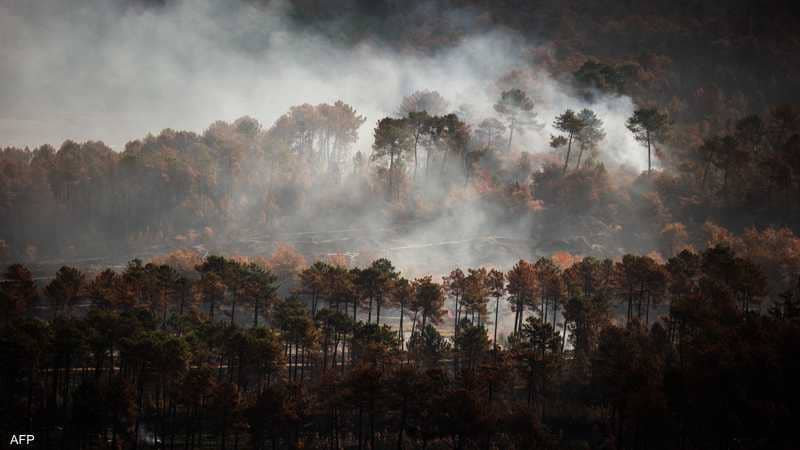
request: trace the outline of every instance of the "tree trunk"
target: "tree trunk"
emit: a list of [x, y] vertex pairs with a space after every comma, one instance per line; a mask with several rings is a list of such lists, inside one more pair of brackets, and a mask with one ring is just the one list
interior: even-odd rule
[[394, 151], [390, 149], [390, 156], [389, 179], [389, 195], [391, 199], [394, 199], [394, 187], [393, 183], [394, 169]]
[[565, 163], [562, 172], [562, 174], [566, 174], [570, 157], [571, 149], [571, 145], [573, 138], [572, 134], [570, 133], [568, 141], [568, 148], [565, 160]]
[[300, 384], [302, 385], [304, 380], [305, 366], [306, 349], [305, 346], [301, 346], [301, 350], [300, 375]]
[[425, 174], [426, 178], [428, 177], [429, 173], [430, 162], [430, 158], [432, 154], [430, 147], [426, 150], [426, 161]]
[[493, 342], [495, 350], [495, 354], [496, 354], [498, 346], [497, 345], [497, 330], [498, 326], [499, 310], [499, 302], [500, 298], [499, 295], [496, 299], [495, 317]]
[[458, 336], [459, 316], [459, 311], [460, 313], [459, 304], [459, 295], [455, 295], [454, 316], [454, 336]]
[[414, 149], [414, 167], [413, 178], [415, 181], [417, 176], [418, 158], [418, 143], [420, 135], [419, 129], [415, 134]]
[[328, 355], [330, 335], [329, 329], [326, 325], [326, 329], [324, 334], [323, 353], [323, 358], [322, 373], [324, 374], [327, 368]]
[[404, 332], [403, 325], [404, 313], [404, 309], [405, 299], [401, 299], [401, 311], [399, 328], [400, 328], [399, 332], [400, 336], [400, 350], [403, 351], [404, 347]]
[[254, 301], [254, 315], [253, 328], [257, 328], [258, 326], [258, 319], [260, 300], [256, 297]]
[[335, 331], [334, 330], [334, 335], [333, 352], [331, 357], [332, 369], [335, 371], [337, 363], [337, 359], [339, 342], [340, 338], [339, 339], [339, 335], [340, 334]]
[[585, 146], [582, 144], [581, 143], [579, 153], [576, 165], [575, 170], [579, 170], [582, 158], [582, 154], [584, 153]]

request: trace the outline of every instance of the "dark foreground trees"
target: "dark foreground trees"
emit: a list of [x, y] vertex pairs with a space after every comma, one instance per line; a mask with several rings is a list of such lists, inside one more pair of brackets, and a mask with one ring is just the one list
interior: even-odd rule
[[[74, 268], [63, 268], [48, 285], [36, 287], [24, 266], [12, 266], [0, 285], [4, 316], [0, 336], [0, 428], [5, 433], [35, 433], [37, 448], [301, 449], [414, 449], [418, 448], [605, 449], [789, 449], [800, 444], [793, 427], [800, 403], [798, 352], [800, 337], [800, 284], [773, 297], [758, 266], [725, 247], [713, 247], [700, 254], [683, 251], [663, 264], [651, 258], [629, 255], [618, 262], [585, 258], [564, 269], [545, 257], [534, 263], [520, 261], [508, 273], [482, 268], [452, 271], [443, 287], [429, 276], [407, 281], [383, 258], [363, 270], [318, 263], [303, 272], [301, 286], [285, 300], [275, 297], [275, 278], [264, 268], [234, 259], [209, 257], [187, 278], [173, 277], [167, 267], [133, 261], [120, 275], [107, 270], [92, 278]], [[507, 303], [513, 312], [513, 321], [499, 312]], [[410, 333], [398, 332], [397, 312]], [[448, 296], [457, 310], [446, 311]]]

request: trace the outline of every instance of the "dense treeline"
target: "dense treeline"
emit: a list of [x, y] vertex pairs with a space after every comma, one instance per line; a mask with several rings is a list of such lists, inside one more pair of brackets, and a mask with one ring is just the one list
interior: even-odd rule
[[[531, 38], [526, 45], [532, 65], [574, 85], [590, 101], [602, 94], [629, 94], [637, 104], [667, 112], [673, 125], [668, 141], [654, 150], [664, 166], [671, 170], [655, 200], [667, 206], [675, 221], [692, 228], [691, 222], [704, 223], [698, 216], [715, 210], [713, 221], [726, 223], [739, 231], [752, 224], [797, 226], [797, 215], [786, 187], [797, 182], [799, 149], [786, 129], [796, 128], [797, 110], [781, 104], [800, 100], [797, 32], [800, 16], [796, 2], [740, 0], [631, 1], [502, 1], [444, 0], [409, 2], [382, 1], [374, 2], [347, 1], [341, 4], [299, 0], [291, 2], [298, 21], [335, 39], [370, 40], [378, 38], [397, 47], [435, 51], [448, 48], [468, 36], [509, 28]], [[531, 89], [539, 82], [536, 72], [523, 69], [503, 79]], [[330, 25], [349, 18], [361, 25], [343, 32]], [[782, 202], [785, 207], [769, 208], [769, 202]], [[755, 152], [762, 145], [772, 151]], [[643, 251], [642, 247], [628, 246], [629, 250]]]
[[10, 148], [2, 149], [2, 213], [1, 234], [8, 250], [18, 259], [27, 255], [35, 260], [38, 249], [45, 255], [121, 251], [177, 236], [184, 242], [238, 225], [237, 217], [253, 218], [256, 226], [266, 222], [265, 214], [272, 220], [301, 208], [301, 194], [308, 179], [307, 170], [331, 166], [331, 178], [337, 164], [351, 157], [346, 152], [356, 138], [356, 129], [365, 121], [350, 106], [338, 102], [334, 104], [304, 105], [293, 108], [268, 131], [263, 131], [256, 120], [246, 117], [232, 123], [216, 122], [202, 134], [169, 130], [127, 143], [123, 152], [115, 152], [101, 142], [78, 143], [67, 141], [57, 150], [47, 144], [34, 150]]
[[[800, 308], [800, 86], [798, 5], [785, 0], [530, 1], [505, 0], [343, 1], [290, 0], [277, 9], [302, 30], [352, 48], [363, 43], [436, 58], [468, 37], [512, 30], [510, 42], [529, 62], [485, 87], [490, 105], [473, 98], [444, 98], [433, 89], [409, 93], [389, 117], [367, 119], [346, 102], [296, 105], [268, 126], [250, 117], [212, 124], [201, 133], [167, 129], [115, 148], [93, 141], [0, 150], [0, 431], [35, 434], [38, 448], [301, 449], [798, 449]], [[432, 267], [413, 267], [414, 275], [403, 274], [387, 257], [368, 261], [373, 247], [306, 265], [320, 254], [280, 244], [271, 258], [204, 256], [206, 252], [232, 254], [233, 243], [277, 242], [279, 233], [389, 226], [418, 232], [434, 222], [436, 238], [474, 219], [486, 234], [524, 234], [518, 255], [554, 255], [500, 269], [480, 263], [439, 276]], [[608, 162], [629, 150], [609, 141], [615, 126], [630, 134], [648, 165], [640, 172]], [[177, 248], [168, 256], [93, 273], [79, 263], [81, 256], [131, 258], [131, 254], [158, 254]], [[50, 258], [74, 261], [43, 281], [38, 263]], [[544, 105], [554, 88], [582, 101], [579, 106]], [[622, 121], [606, 107], [625, 95], [636, 105]], [[170, 0], [136, 1], [143, 8], [170, 8]], [[248, 52], [268, 44], [252, 38]], [[542, 137], [545, 122], [556, 134]]]
[[[346, 103], [295, 106], [267, 128], [251, 118], [211, 124], [202, 134], [170, 130], [129, 142], [119, 153], [100, 142], [65, 142], [58, 148], [45, 145], [34, 149], [6, 148], [0, 151], [0, 252], [1, 262], [115, 254], [127, 257], [155, 244], [179, 246], [201, 243], [213, 249], [220, 238], [232, 241], [251, 232], [333, 227], [346, 228], [375, 217], [387, 218], [386, 223], [424, 222], [448, 216], [451, 206], [472, 202], [500, 222], [521, 222], [535, 212], [543, 226], [531, 232], [548, 254], [554, 248], [601, 257], [657, 250], [667, 258], [686, 245], [703, 248], [703, 226], [710, 221], [742, 234], [748, 227], [788, 229], [798, 233], [799, 213], [794, 198], [800, 194], [800, 113], [798, 109], [797, 8], [792, 2], [718, 1], [583, 2], [434, 0], [418, 2], [323, 2], [300, 0], [289, 2], [289, 20], [350, 46], [368, 39], [432, 54], [451, 47], [465, 37], [507, 28], [527, 38], [518, 42], [521, 54], [530, 55], [530, 64], [508, 73], [487, 89], [496, 100], [493, 115], [471, 104], [472, 98], [444, 99], [434, 91], [419, 91], [406, 97], [391, 118], [369, 118], [373, 145], [353, 148], [360, 132], [364, 141], [365, 118]], [[627, 125], [647, 153], [649, 173], [641, 175], [601, 163], [620, 151], [604, 140], [610, 122], [593, 103], [615, 95], [629, 95], [638, 106]], [[564, 111], [545, 118], [541, 112], [550, 76], [587, 101], [581, 111]], [[519, 138], [539, 132], [545, 121], [560, 133], [549, 141], [558, 157]], [[142, 3], [169, 9], [171, 1]], [[557, 233], [572, 226], [571, 237]], [[320, 218], [321, 204], [328, 213]]]
[[[667, 115], [670, 127], [654, 142], [643, 136], [652, 160], [665, 170], [637, 180], [584, 166], [587, 158], [602, 157], [608, 145], [600, 140], [592, 151], [570, 145], [570, 121], [559, 121], [567, 127], [563, 167], [573, 163], [577, 170], [561, 183], [554, 167], [530, 181], [539, 164], [529, 158], [454, 148], [447, 161], [477, 168], [471, 183], [481, 188], [487, 202], [522, 216], [523, 204], [543, 206], [549, 215], [567, 211], [631, 230], [620, 242], [598, 244], [642, 254], [658, 248], [654, 241], [665, 226], [683, 224], [696, 247], [701, 226], [709, 219], [741, 233], [747, 226], [786, 226], [797, 232], [798, 212], [792, 199], [799, 193], [798, 120], [797, 5], [788, 1], [718, 0], [607, 2], [430, 0], [421, 2], [371, 1], [322, 2], [299, 0], [290, 2], [290, 20], [349, 45], [369, 39], [389, 43], [405, 50], [446, 50], [466, 36], [508, 28], [534, 39], [518, 43], [532, 63], [498, 80], [497, 94], [519, 88], [535, 100], [541, 70], [568, 84], [586, 98], [588, 110], [601, 94], [631, 96], [638, 106]], [[64, 142], [60, 147], [6, 148], [0, 157], [0, 258], [12, 260], [118, 253], [124, 255], [155, 242], [192, 241], [198, 236], [231, 236], [233, 230], [266, 225], [282, 228], [308, 222], [317, 199], [339, 180], [346, 188], [324, 198], [346, 217], [361, 217], [363, 211], [410, 219], [431, 214], [432, 205], [448, 205], [446, 194], [438, 198], [412, 196], [403, 209], [368, 200], [397, 198], [397, 193], [374, 192], [384, 183], [391, 190], [408, 189], [409, 183], [395, 175], [411, 170], [418, 181], [417, 158], [429, 156], [424, 150], [400, 154], [400, 163], [390, 158], [395, 152], [380, 146], [388, 163], [376, 166], [367, 153], [359, 155], [356, 172], [349, 149], [363, 120], [348, 104], [298, 105], [266, 131], [251, 119], [212, 124], [202, 135], [171, 130], [131, 142], [118, 154], [99, 142]], [[481, 149], [512, 145], [514, 130], [502, 117], [469, 117], [469, 99], [453, 99], [457, 104], [429, 100], [421, 109], [399, 108], [397, 119], [419, 110], [442, 118], [455, 111]], [[658, 220], [640, 227], [633, 218], [654, 213]], [[123, 2], [170, 8], [171, 1]], [[349, 174], [369, 175], [383, 167], [382, 180]], [[545, 149], [520, 146], [514, 149], [539, 154]], [[464, 138], [454, 134], [454, 146]], [[548, 123], [556, 117], [539, 117]]]
[[[619, 448], [797, 448], [797, 436], [792, 427], [799, 412], [797, 345], [800, 340], [800, 279], [771, 300], [767, 278], [753, 261], [739, 257], [727, 246], [719, 245], [698, 254], [685, 250], [662, 264], [648, 256], [627, 255], [615, 262], [586, 257], [563, 267], [547, 257], [534, 262], [521, 260], [507, 272], [485, 268], [455, 270], [438, 281], [427, 275], [409, 281], [386, 258], [352, 270], [335, 262], [318, 262], [297, 272], [291, 296], [279, 298], [277, 277], [261, 262], [210, 256], [192, 268], [133, 260], [122, 272], [107, 270], [91, 277], [75, 268], [63, 267], [46, 286], [38, 287], [24, 265], [10, 266], [0, 287], [2, 302], [2, 431], [35, 433], [39, 448], [361, 448], [517, 448]], [[502, 310], [513, 311], [513, 326], [507, 326]]]
[[202, 134], [169, 130], [128, 143], [120, 154], [99, 142], [65, 142], [57, 151], [48, 144], [33, 150], [13, 148], [0, 149], [0, 214], [0, 260], [11, 261], [117, 254], [125, 256], [156, 244], [180, 247], [200, 243], [212, 246], [224, 239], [230, 242], [254, 232], [340, 228], [369, 223], [377, 216], [389, 224], [447, 218], [451, 207], [485, 211], [499, 224], [537, 217], [541, 228], [528, 231], [549, 254], [551, 244], [571, 252], [599, 257], [656, 251], [668, 258], [685, 246], [705, 247], [703, 225], [712, 221], [741, 234], [749, 226], [797, 229], [799, 212], [793, 199], [800, 195], [800, 109], [791, 105], [776, 106], [763, 115], [750, 114], [733, 121], [725, 132], [708, 135], [691, 146], [683, 146], [689, 136], [664, 108], [638, 108], [624, 124], [647, 156], [648, 170], [639, 175], [623, 167], [606, 167], [605, 120], [591, 109], [567, 110], [551, 119], [559, 134], [550, 137], [551, 154], [542, 149], [529, 153], [521, 136], [542, 131], [536, 101], [512, 78], [498, 94], [492, 117], [478, 117], [466, 105], [449, 114], [448, 102], [435, 91], [418, 91], [404, 99], [396, 115], [376, 122], [370, 152], [352, 150], [365, 119], [346, 103], [295, 106], [265, 131], [254, 118], [214, 123]]

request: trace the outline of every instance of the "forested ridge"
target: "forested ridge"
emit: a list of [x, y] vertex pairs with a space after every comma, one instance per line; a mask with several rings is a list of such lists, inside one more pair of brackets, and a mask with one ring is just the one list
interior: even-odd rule
[[709, 226], [744, 236], [771, 236], [790, 253], [796, 249], [798, 178], [798, 137], [800, 110], [790, 105], [777, 105], [763, 115], [749, 114], [731, 123], [728, 131], [709, 135], [684, 148], [679, 137], [688, 138], [664, 108], [637, 108], [624, 125], [642, 148], [631, 150], [646, 155], [647, 170], [639, 174], [627, 167], [604, 163], [606, 127], [601, 116], [588, 108], [578, 111], [566, 110], [550, 119], [559, 134], [551, 135], [549, 148], [528, 152], [517, 141], [541, 128], [534, 101], [520, 88], [510, 88], [497, 95], [496, 115], [471, 124], [467, 116], [450, 113], [429, 114], [415, 104], [433, 100], [448, 105], [435, 91], [419, 91], [406, 98], [406, 111], [376, 122], [369, 152], [351, 149], [365, 118], [345, 103], [296, 106], [266, 131], [252, 117], [213, 124], [202, 134], [169, 130], [127, 143], [123, 152], [115, 152], [100, 142], [64, 142], [58, 150], [47, 144], [35, 149], [2, 149], [2, 259], [7, 262], [136, 253], [155, 245], [162, 252], [199, 244], [224, 252], [226, 243], [257, 233], [266, 234], [402, 224], [424, 224], [438, 219], [471, 222], [457, 211], [476, 210], [488, 217], [479, 228], [488, 233], [509, 224], [530, 224], [518, 233], [535, 240], [543, 253], [560, 250], [597, 256], [619, 256], [626, 251], [645, 253], [655, 251], [668, 258], [684, 247], [704, 248]]
[[[685, 250], [663, 263], [646, 256], [626, 255], [619, 261], [595, 259], [520, 261], [506, 272], [487, 268], [456, 269], [439, 280], [427, 275], [408, 280], [386, 258], [349, 270], [338, 258], [289, 271], [286, 255], [269, 261], [177, 254], [147, 265], [135, 259], [121, 273], [109, 269], [91, 277], [77, 269], [65, 266], [40, 290], [24, 265], [9, 266], [2, 287], [2, 427], [5, 433], [34, 433], [39, 448], [348, 448], [352, 449], [455, 448], [575, 449], [590, 448], [797, 448], [797, 343], [800, 338], [800, 279], [770, 302], [767, 276], [750, 260], [739, 257], [725, 244], [697, 253]], [[497, 328], [508, 308], [514, 313], [513, 326]], [[278, 295], [279, 279], [293, 286], [288, 296]]]
[[[0, 56], [54, 61], [49, 65], [0, 63], [8, 87], [0, 87], [0, 145], [29, 135], [30, 111], [17, 96], [55, 95], [42, 135], [52, 136], [76, 105], [59, 91], [75, 88], [82, 127], [102, 134], [112, 121], [147, 108], [160, 119], [174, 102], [196, 93], [199, 118], [204, 89], [229, 119], [238, 82], [258, 96], [267, 86], [309, 94], [275, 115], [219, 120], [190, 131], [169, 128], [113, 145], [96, 140], [0, 147], [0, 447], [12, 433], [34, 434], [41, 449], [576, 449], [798, 449], [800, 317], [800, 52], [798, 5], [784, 0], [580, 1], [455, 0], [399, 1], [232, 0], [194, 3], [183, 0], [79, 0], [74, 12], [58, 4], [0, 4]], [[130, 36], [149, 42], [139, 28], [162, 40], [164, 49], [140, 49]], [[105, 39], [112, 43], [96, 51], [76, 47]], [[241, 76], [267, 68], [266, 78]]]
[[[336, 22], [339, 38], [358, 39], [360, 32], [410, 51], [430, 51], [501, 26], [532, 37], [517, 44], [527, 63], [484, 85], [492, 103], [475, 106], [473, 98], [442, 98], [433, 85], [410, 94], [390, 113], [394, 123], [358, 113], [359, 106], [340, 102], [296, 105], [269, 125], [247, 117], [231, 122], [215, 122], [201, 133], [167, 130], [129, 142], [115, 151], [101, 142], [64, 142], [57, 147], [4, 148], [1, 153], [0, 202], [0, 257], [6, 262], [138, 254], [156, 244], [162, 252], [196, 242], [223, 253], [225, 244], [215, 247], [213, 237], [231, 242], [257, 232], [271, 234], [300, 227], [300, 231], [351, 228], [380, 221], [380, 226], [430, 221], [454, 215], [455, 208], [480, 209], [500, 223], [532, 221], [527, 234], [548, 252], [554, 249], [603, 256], [659, 251], [665, 258], [672, 255], [662, 242], [662, 231], [686, 230], [686, 243], [701, 249], [705, 244], [702, 228], [707, 221], [741, 234], [749, 227], [797, 230], [798, 141], [797, 73], [793, 33], [796, 16], [790, 3], [684, 2], [674, 8], [654, 2], [600, 5], [544, 2], [520, 5], [492, 1], [486, 5], [413, 2], [405, 6], [394, 2], [326, 4], [290, 2], [291, 20], [324, 34]], [[636, 116], [638, 124], [658, 125], [650, 137], [644, 127], [635, 133], [645, 148], [634, 150], [625, 142], [603, 140], [608, 132], [628, 132], [604, 111], [604, 102], [629, 95], [639, 110], [656, 114]], [[547, 104], [550, 76], [584, 102], [585, 112]], [[657, 171], [640, 174], [609, 155], [626, 155], [646, 153]], [[503, 95], [519, 89], [523, 95], [511, 109], [503, 109]], [[145, 3], [149, 9], [169, 11], [172, 2]], [[519, 121], [515, 112], [529, 100], [531, 104]], [[577, 226], [567, 238], [552, 231]], [[438, 39], [453, 30], [453, 41], [433, 39], [433, 25]], [[575, 117], [591, 113], [590, 128]], [[346, 28], [348, 19], [371, 26]], [[400, 129], [395, 146], [383, 145]], [[401, 21], [404, 12], [421, 20]], [[407, 114], [426, 110], [429, 117]], [[315, 214], [325, 204], [328, 215]], [[406, 31], [389, 32], [403, 24]]]

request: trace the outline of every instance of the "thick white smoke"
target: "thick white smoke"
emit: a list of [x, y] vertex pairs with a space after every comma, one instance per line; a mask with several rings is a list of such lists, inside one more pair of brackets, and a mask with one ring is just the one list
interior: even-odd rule
[[[499, 93], [498, 80], [514, 69], [533, 74], [535, 82], [525, 85], [536, 102], [538, 118], [545, 128], [516, 137], [515, 149], [534, 153], [551, 151], [548, 144], [554, 117], [567, 109], [592, 108], [604, 122], [607, 135], [600, 158], [637, 169], [646, 168], [646, 154], [633, 140], [623, 124], [634, 108], [630, 98], [601, 96], [590, 106], [567, 85], [545, 74], [530, 51], [531, 43], [501, 30], [469, 34], [455, 46], [433, 54], [390, 48], [376, 40], [349, 46], [332, 43], [319, 34], [298, 30], [289, 19], [288, 6], [277, 0], [259, 6], [240, 0], [175, 0], [160, 8], [129, 7], [121, 0], [0, 0], [0, 145], [35, 146], [46, 143], [58, 146], [63, 140], [100, 140], [120, 151], [126, 142], [168, 128], [201, 132], [212, 122], [250, 115], [268, 127], [294, 104], [346, 101], [367, 117], [356, 148], [369, 153], [373, 126], [382, 117], [394, 114], [403, 97], [421, 89], [440, 91], [454, 111], [467, 104], [475, 122], [496, 115], [492, 107]], [[493, 208], [473, 202], [455, 203], [433, 221], [413, 224], [396, 233], [398, 225], [379, 211], [328, 228], [325, 234], [316, 236], [312, 252], [335, 244], [337, 252], [389, 257], [405, 275], [443, 274], [458, 266], [493, 265], [507, 270], [518, 258], [533, 259], [537, 238], [532, 216], [523, 214], [513, 221], [499, 220]], [[310, 239], [304, 228], [266, 236], [261, 242], [267, 250], [278, 240], [299, 244]], [[503, 301], [501, 335], [510, 330], [510, 315]], [[327, 192], [318, 192], [311, 202], [324, 210]], [[357, 26], [342, 19], [335, 26]], [[469, 12], [453, 12], [453, 21]]]
[[[260, 7], [239, 1], [179, 0], [158, 8], [131, 7], [102, 0], [63, 2], [56, 0], [4, 0], [0, 10], [0, 145], [34, 146], [45, 143], [57, 145], [64, 140], [102, 140], [118, 150], [128, 141], [167, 128], [201, 131], [215, 120], [231, 120], [244, 115], [256, 117], [267, 127], [292, 105], [343, 100], [355, 106], [368, 119], [361, 131], [360, 148], [368, 148], [371, 129], [379, 118], [394, 112], [402, 97], [418, 89], [438, 90], [456, 108], [463, 104], [471, 105], [478, 119], [492, 115], [496, 80], [512, 69], [536, 70], [536, 62], [526, 55], [526, 42], [501, 31], [470, 35], [450, 50], [431, 55], [395, 50], [369, 41], [350, 47], [333, 44], [319, 35], [296, 30], [287, 18], [288, 6], [277, 0]], [[624, 128], [624, 121], [633, 109], [629, 97], [605, 98], [591, 106], [605, 120], [607, 135], [605, 159], [643, 168], [645, 157]], [[566, 109], [587, 106], [563, 86], [540, 72], [533, 96], [538, 100], [539, 120], [548, 127], [521, 139], [520, 147], [530, 152], [546, 151], [552, 117]], [[338, 26], [353, 26], [343, 21]]]

